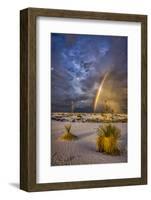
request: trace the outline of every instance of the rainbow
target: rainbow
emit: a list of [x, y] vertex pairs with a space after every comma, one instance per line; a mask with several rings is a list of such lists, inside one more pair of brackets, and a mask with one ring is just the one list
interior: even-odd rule
[[96, 110], [98, 102], [102, 88], [107, 77], [109, 73], [110, 72], [106, 72], [101, 82], [96, 94], [94, 104], [94, 112], [96, 112]]

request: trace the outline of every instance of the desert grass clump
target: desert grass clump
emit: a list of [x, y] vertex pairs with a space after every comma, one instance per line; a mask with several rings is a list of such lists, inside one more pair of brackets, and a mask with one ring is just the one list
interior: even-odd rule
[[96, 141], [96, 145], [97, 151], [106, 153], [112, 155], [118, 155], [120, 154], [120, 150], [118, 145], [118, 141], [121, 135], [120, 133], [120, 129], [119, 129], [115, 126], [111, 124], [107, 124], [109, 125], [101, 126], [98, 128], [98, 135]]
[[76, 140], [77, 138], [77, 136], [73, 135], [71, 132], [71, 124], [67, 125], [65, 125], [65, 133], [64, 131], [63, 135], [61, 135], [60, 139], [63, 140], [71, 141], [72, 140]]

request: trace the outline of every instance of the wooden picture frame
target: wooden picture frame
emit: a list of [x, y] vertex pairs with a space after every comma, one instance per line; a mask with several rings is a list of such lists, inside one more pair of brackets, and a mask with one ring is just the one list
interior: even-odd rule
[[[20, 11], [20, 17], [20, 189], [31, 192], [36, 191], [59, 190], [71, 189], [90, 188], [94, 188], [114, 186], [136, 185], [147, 184], [147, 15], [123, 14], [113, 13], [93, 12], [83, 11], [61, 10], [48, 9], [34, 8], [28, 8]], [[112, 179], [108, 180], [95, 180], [71, 182], [47, 183], [36, 183], [36, 18], [39, 16], [52, 17], [71, 18], [85, 20], [85, 19], [96, 20], [106, 20], [115, 21], [140, 22], [141, 24], [141, 177], [139, 178]]]

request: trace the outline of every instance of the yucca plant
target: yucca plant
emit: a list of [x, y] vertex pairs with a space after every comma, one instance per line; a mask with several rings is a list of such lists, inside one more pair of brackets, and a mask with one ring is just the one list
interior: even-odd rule
[[65, 125], [65, 133], [64, 131], [63, 135], [61, 135], [60, 139], [65, 140], [70, 140], [68, 141], [72, 140], [76, 140], [77, 138], [77, 136], [76, 136], [71, 133], [71, 124], [67, 125]]
[[118, 145], [118, 141], [121, 135], [120, 133], [120, 129], [119, 129], [115, 126], [111, 124], [109, 124], [105, 126], [100, 126], [98, 129], [98, 135], [96, 141], [96, 145], [97, 151], [102, 152], [113, 155], [118, 155], [120, 154], [120, 150]]

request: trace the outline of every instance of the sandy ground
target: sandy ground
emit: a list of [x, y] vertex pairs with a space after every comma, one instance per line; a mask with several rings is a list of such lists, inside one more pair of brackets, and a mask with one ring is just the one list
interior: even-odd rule
[[64, 132], [64, 125], [68, 124], [68, 122], [63, 122], [52, 120], [51, 142], [51, 165], [53, 166], [64, 165], [91, 164], [110, 163], [114, 163], [127, 162], [127, 123], [114, 123], [118, 127], [121, 129], [121, 137], [119, 143], [120, 147], [122, 151], [121, 155], [117, 156], [113, 156], [102, 153], [96, 151], [96, 145], [97, 129], [100, 124], [101, 126], [101, 123], [92, 123], [72, 122], [72, 127], [71, 131], [73, 134], [78, 136], [78, 140], [74, 141], [62, 141], [58, 139], [60, 135]]

